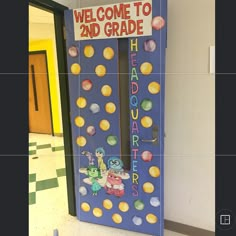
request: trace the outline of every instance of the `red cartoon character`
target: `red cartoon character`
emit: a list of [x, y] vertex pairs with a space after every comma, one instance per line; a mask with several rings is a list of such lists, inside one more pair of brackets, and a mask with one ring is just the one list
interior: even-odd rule
[[124, 195], [124, 184], [122, 182], [122, 178], [118, 175], [110, 171], [109, 170], [106, 183], [104, 187], [107, 193], [107, 194], [114, 195], [118, 197], [120, 197]]

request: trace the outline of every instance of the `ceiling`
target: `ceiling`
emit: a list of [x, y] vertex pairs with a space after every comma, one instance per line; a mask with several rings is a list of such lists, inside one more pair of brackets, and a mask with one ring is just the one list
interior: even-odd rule
[[33, 23], [48, 24], [52, 24], [54, 23], [53, 14], [31, 6], [29, 6], [29, 23]]

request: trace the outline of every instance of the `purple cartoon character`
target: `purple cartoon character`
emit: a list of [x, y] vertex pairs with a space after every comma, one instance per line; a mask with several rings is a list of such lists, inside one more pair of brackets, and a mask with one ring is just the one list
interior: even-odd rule
[[85, 155], [88, 159], [89, 161], [89, 165], [94, 165], [95, 164], [94, 161], [95, 160], [92, 156], [93, 154], [87, 151], [82, 151], [82, 155]]

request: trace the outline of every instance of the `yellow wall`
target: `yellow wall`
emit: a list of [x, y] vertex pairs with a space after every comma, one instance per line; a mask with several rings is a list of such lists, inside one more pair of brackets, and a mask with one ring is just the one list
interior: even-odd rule
[[62, 132], [61, 121], [61, 115], [59, 111], [59, 101], [58, 80], [58, 76], [56, 72], [55, 65], [55, 59], [56, 61], [53, 45], [53, 41], [51, 40], [31, 40], [29, 43], [29, 52], [44, 50], [46, 51], [47, 55], [48, 70], [50, 89], [51, 103], [52, 113], [52, 117], [54, 134], [60, 134], [64, 132]]

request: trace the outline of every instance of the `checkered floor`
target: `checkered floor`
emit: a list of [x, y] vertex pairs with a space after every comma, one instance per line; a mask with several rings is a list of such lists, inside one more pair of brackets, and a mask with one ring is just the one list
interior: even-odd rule
[[30, 134], [29, 137], [29, 205], [36, 204], [38, 192], [48, 190], [52, 188], [59, 188], [59, 178], [62, 178], [66, 176], [64, 158], [64, 151], [63, 138], [58, 137], [54, 137], [50, 135]]

